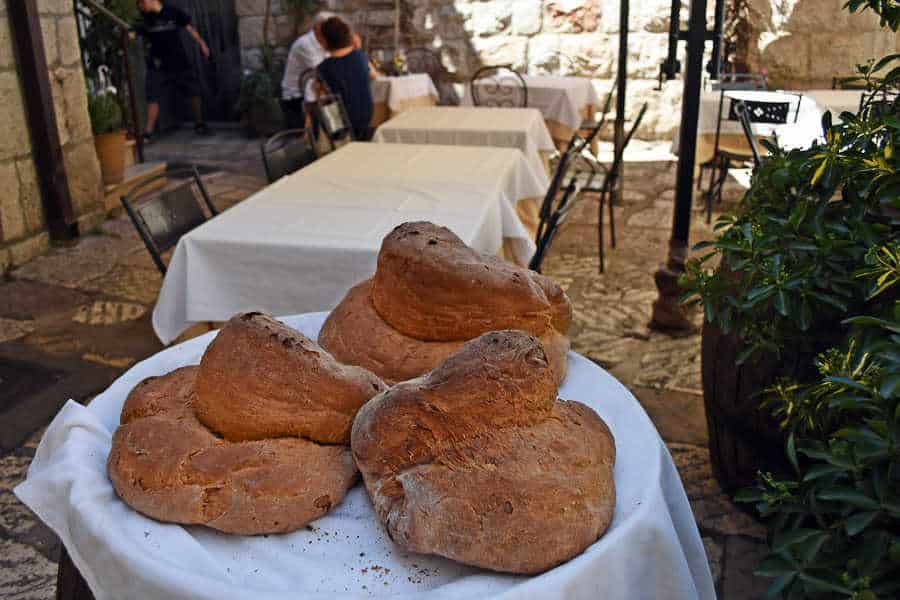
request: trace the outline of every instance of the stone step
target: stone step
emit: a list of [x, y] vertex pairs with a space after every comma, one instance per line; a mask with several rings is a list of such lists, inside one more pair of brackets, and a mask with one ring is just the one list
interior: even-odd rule
[[[126, 195], [132, 191], [138, 186], [150, 179], [164, 173], [166, 169], [166, 162], [146, 162], [134, 164], [126, 168], [124, 180], [120, 183], [113, 185], [107, 185], [105, 189], [105, 208], [108, 216], [118, 215], [122, 211], [121, 196]], [[153, 185], [141, 191], [149, 191], [161, 188], [166, 184], [167, 178], [159, 178]]]

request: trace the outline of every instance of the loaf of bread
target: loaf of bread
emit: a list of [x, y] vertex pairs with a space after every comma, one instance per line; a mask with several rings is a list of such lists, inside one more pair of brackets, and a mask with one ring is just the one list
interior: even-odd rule
[[228, 533], [255, 534], [292, 531], [319, 517], [339, 503], [358, 475], [348, 445], [351, 423], [359, 407], [372, 396], [387, 389], [380, 379], [363, 369], [341, 365], [302, 334], [260, 313], [239, 314], [225, 325], [205, 353], [199, 366], [186, 367], [140, 382], [127, 397], [107, 463], [109, 475], [118, 496], [136, 510], [155, 519], [186, 524], [202, 524]]
[[377, 514], [392, 540], [411, 552], [436, 554], [471, 565], [504, 572], [530, 574], [542, 572], [576, 556], [603, 534], [612, 519], [615, 504], [614, 467], [616, 445], [606, 424], [585, 404], [558, 400], [548, 358], [539, 340], [524, 331], [490, 331], [464, 345], [436, 369], [422, 377], [396, 385], [367, 402], [354, 419], [351, 442], [353, 455]]
[[553, 280], [495, 257], [472, 250], [449, 230], [426, 222], [411, 222], [398, 226], [383, 240], [374, 277], [353, 287], [327, 318], [318, 338], [319, 343], [339, 361], [364, 367], [389, 383], [407, 380], [432, 370], [467, 341], [489, 331], [507, 329], [520, 329], [540, 338], [548, 354], [557, 386], [564, 379], [569, 342], [567, 335], [572, 320], [572, 307], [563, 290]]

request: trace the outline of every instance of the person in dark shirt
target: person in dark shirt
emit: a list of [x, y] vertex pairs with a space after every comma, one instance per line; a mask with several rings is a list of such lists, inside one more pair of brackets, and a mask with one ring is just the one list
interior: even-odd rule
[[135, 31], [149, 40], [150, 48], [147, 61], [146, 94], [148, 105], [147, 122], [144, 137], [148, 142], [153, 134], [159, 113], [159, 99], [164, 88], [171, 84], [184, 96], [189, 98], [196, 121], [195, 130], [200, 135], [208, 134], [209, 130], [203, 117], [199, 78], [186, 52], [180, 37], [180, 30], [184, 28], [197, 43], [204, 59], [209, 59], [209, 48], [191, 23], [190, 16], [176, 7], [165, 5], [159, 0], [136, 0], [143, 22]]
[[352, 32], [348, 25], [338, 17], [333, 17], [322, 23], [321, 30], [329, 56], [318, 67], [319, 78], [324, 82], [332, 93], [340, 95], [345, 107], [354, 132], [355, 140], [368, 140], [371, 135], [370, 127], [373, 111], [373, 100], [370, 82], [373, 74], [366, 54], [355, 46]]

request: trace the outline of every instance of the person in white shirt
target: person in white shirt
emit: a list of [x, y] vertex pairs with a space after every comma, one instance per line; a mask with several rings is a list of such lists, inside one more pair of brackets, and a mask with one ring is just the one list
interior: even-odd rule
[[315, 16], [313, 27], [306, 33], [297, 38], [289, 50], [282, 82], [282, 103], [289, 127], [302, 127], [304, 123], [303, 99], [308, 91], [299, 89], [299, 80], [301, 75], [309, 69], [315, 68], [329, 55], [324, 47], [324, 39], [321, 33], [321, 26], [328, 18], [336, 16], [332, 13], [322, 11]]

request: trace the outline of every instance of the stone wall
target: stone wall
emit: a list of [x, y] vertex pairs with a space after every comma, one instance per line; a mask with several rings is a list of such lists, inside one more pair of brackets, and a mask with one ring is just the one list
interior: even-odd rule
[[[592, 77], [599, 92], [604, 95], [612, 86], [618, 50], [619, 0], [402, 0], [403, 28], [407, 44], [428, 46], [440, 50], [445, 66], [463, 82], [479, 65], [507, 63], [527, 73], [561, 73]], [[751, 64], [756, 70], [767, 69], [777, 87], [802, 89], [831, 86], [831, 76], [851, 73], [855, 64], [891, 52], [900, 44], [897, 35], [882, 31], [873, 15], [851, 15], [842, 9], [845, 0], [748, 0], [751, 11]], [[667, 52], [670, 0], [631, 1], [629, 25], [628, 105], [633, 114], [645, 101], [651, 105], [637, 136], [647, 139], [670, 139], [680, 120], [681, 80], [665, 83], [662, 90], [656, 90], [659, 67]], [[388, 27], [394, 22], [391, 0], [323, 0], [323, 6], [342, 15], [363, 33], [367, 22]], [[262, 41], [265, 0], [236, 0], [245, 65], [257, 65]], [[279, 0], [272, 0], [270, 39], [280, 57], [303, 26], [286, 13]], [[683, 0], [682, 20], [688, 19], [689, 0]], [[708, 0], [708, 22], [712, 26], [713, 0]], [[684, 61], [684, 44], [680, 45], [679, 60]]]
[[[46, 231], [39, 187], [31, 150], [31, 143], [20, 82], [17, 71], [10, 24], [7, 19], [5, 2], [0, 2], [0, 136], [0, 268], [0, 273], [23, 263], [48, 248], [49, 238]], [[78, 35], [71, 0], [39, 0], [38, 5], [56, 115], [74, 211], [84, 228], [102, 217], [103, 188], [87, 108], [86, 90], [80, 58]]]
[[833, 76], [850, 76], [856, 73], [855, 65], [893, 53], [900, 49], [900, 36], [880, 27], [878, 17], [870, 11], [853, 14], [842, 8], [846, 0], [749, 0], [751, 32], [756, 44], [751, 44], [750, 64], [756, 69], [768, 68], [773, 84], [779, 87], [795, 89], [813, 89], [831, 86]]

